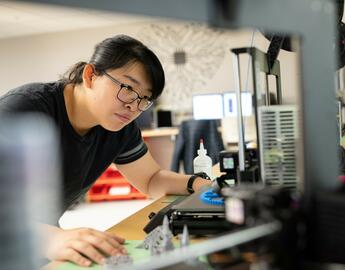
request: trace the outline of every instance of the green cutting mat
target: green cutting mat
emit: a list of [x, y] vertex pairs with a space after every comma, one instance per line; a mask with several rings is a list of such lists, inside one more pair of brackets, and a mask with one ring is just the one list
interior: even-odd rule
[[[134, 262], [134, 263], [139, 261], [142, 260], [147, 259], [151, 256], [149, 250], [138, 248], [136, 248], [139, 244], [143, 242], [142, 240], [126, 240], [125, 246], [128, 252], [128, 253], [132, 258]], [[64, 262], [66, 263], [62, 263], [56, 268], [53, 270], [102, 270], [105, 268], [101, 265], [95, 264], [89, 267], [82, 267], [70, 262]], [[204, 256], [200, 257], [200, 261], [205, 262], [206, 262], [206, 259]], [[178, 245], [177, 243], [173, 243]], [[213, 268], [209, 268], [207, 269], [211, 269]]]
[[[126, 240], [125, 246], [130, 256], [133, 258], [134, 262], [149, 257], [149, 251], [145, 249], [142, 249], [136, 248], [141, 242], [142, 244], [142, 240]], [[93, 266], [87, 267], [82, 267], [75, 264], [73, 263], [67, 262], [59, 265], [55, 270], [87, 270], [85, 269], [92, 270], [104, 270], [103, 266], [96, 264], [91, 265]]]

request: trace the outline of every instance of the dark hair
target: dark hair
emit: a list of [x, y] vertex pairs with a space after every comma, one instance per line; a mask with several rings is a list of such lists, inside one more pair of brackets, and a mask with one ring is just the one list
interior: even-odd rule
[[[141, 42], [131, 37], [124, 35], [118, 35], [107, 39], [106, 39], [96, 45], [94, 52], [89, 62], [89, 63], [93, 65], [97, 74], [101, 75], [107, 70], [120, 68], [130, 63], [138, 62], [142, 63], [151, 81], [152, 87], [152, 99], [156, 99], [162, 92], [164, 87], [165, 81], [164, 71], [160, 62], [156, 55]], [[63, 80], [65, 84], [69, 83], [78, 84], [82, 82], [82, 75], [86, 62], [80, 62], [76, 64], [64, 75]]]

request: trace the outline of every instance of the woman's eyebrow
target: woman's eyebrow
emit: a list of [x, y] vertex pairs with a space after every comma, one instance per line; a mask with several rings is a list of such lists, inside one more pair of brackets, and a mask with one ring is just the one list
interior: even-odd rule
[[[129, 75], [124, 75], [124, 77], [126, 77], [128, 79], [132, 82], [138, 85], [140, 85], [140, 82], [131, 76]], [[150, 98], [152, 95], [151, 91], [149, 88], [148, 90], [151, 94], [150, 96], [146, 96], [146, 94], [144, 97]]]
[[124, 77], [125, 77], [131, 81], [132, 82], [136, 84], [140, 85], [140, 82], [131, 76], [129, 75], [124, 75]]

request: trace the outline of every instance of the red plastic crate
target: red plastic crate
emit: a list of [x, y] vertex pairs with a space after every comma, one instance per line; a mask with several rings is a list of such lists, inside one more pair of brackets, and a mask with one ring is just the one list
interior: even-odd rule
[[99, 178], [90, 189], [87, 194], [87, 199], [90, 201], [98, 201], [117, 200], [140, 199], [145, 199], [148, 197], [139, 191], [135, 188], [122, 176], [120, 172], [112, 168], [108, 168]]

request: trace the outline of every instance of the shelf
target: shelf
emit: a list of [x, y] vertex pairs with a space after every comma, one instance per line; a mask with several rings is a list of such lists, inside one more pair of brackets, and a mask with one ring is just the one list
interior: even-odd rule
[[120, 172], [109, 167], [99, 178], [93, 185], [89, 191], [88, 191], [86, 196], [88, 201], [126, 200], [133, 199], [146, 199], [147, 197], [146, 195], [140, 192], [136, 189], [122, 176]]

